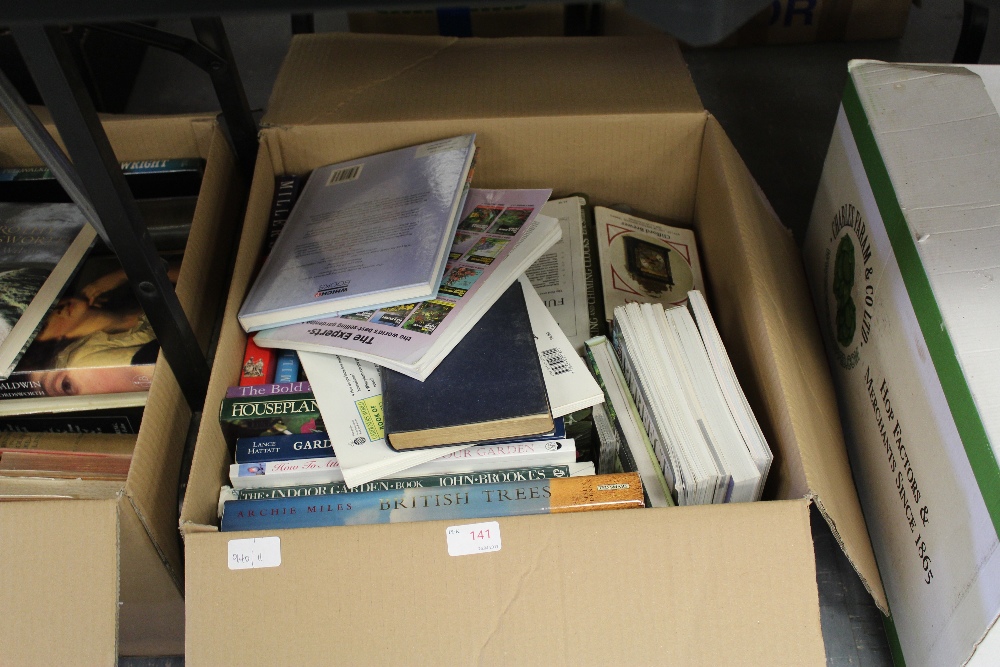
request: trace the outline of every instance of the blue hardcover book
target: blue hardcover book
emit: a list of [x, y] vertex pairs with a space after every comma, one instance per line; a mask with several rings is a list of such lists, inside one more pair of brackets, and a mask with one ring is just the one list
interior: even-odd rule
[[325, 432], [283, 435], [247, 438], [240, 438], [236, 440], [235, 462], [239, 464], [272, 461], [280, 461], [335, 456], [332, 444]]
[[641, 481], [637, 472], [603, 475], [442, 487], [412, 488], [321, 496], [305, 496], [260, 500], [231, 500], [224, 503], [221, 530], [226, 531], [371, 524], [450, 519], [460, 520], [493, 517], [645, 507]]
[[278, 353], [275, 369], [275, 377], [274, 382], [280, 384], [296, 382], [298, 378], [300, 365], [296, 350], [283, 350]]

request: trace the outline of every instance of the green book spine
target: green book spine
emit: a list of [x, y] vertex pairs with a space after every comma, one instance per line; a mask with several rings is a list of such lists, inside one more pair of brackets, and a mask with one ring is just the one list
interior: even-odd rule
[[237, 438], [326, 432], [315, 397], [310, 393], [270, 396], [230, 398], [224, 399], [220, 407], [220, 424], [230, 446], [234, 447]]
[[409, 488], [451, 486], [475, 484], [528, 481], [543, 479], [571, 477], [568, 465], [560, 465], [509, 469], [467, 473], [460, 473], [374, 480], [351, 489], [342, 482], [323, 484], [236, 490], [238, 500], [255, 500], [338, 494], [343, 493], [377, 491], [391, 491]]

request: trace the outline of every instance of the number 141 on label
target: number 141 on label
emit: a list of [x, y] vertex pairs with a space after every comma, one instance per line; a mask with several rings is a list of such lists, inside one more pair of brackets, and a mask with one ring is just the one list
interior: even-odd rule
[[447, 527], [446, 534], [449, 555], [456, 556], [487, 553], [501, 550], [501, 543], [500, 528], [497, 521]]

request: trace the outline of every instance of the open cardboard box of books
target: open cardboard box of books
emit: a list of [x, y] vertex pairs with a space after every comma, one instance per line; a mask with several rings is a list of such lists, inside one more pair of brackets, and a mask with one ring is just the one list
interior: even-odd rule
[[[276, 84], [265, 125], [240, 248], [180, 524], [186, 543], [187, 664], [451, 664], [528, 662], [554, 664], [674, 663], [822, 664], [824, 657], [809, 516], [814, 501], [880, 605], [884, 597], [847, 460], [833, 390], [797, 248], [770, 208], [717, 121], [704, 111], [676, 45], [665, 37], [491, 40], [343, 35], [297, 36]], [[448, 556], [445, 521], [419, 523], [218, 534], [218, 488], [228, 480], [229, 452], [212, 408], [237, 381], [246, 337], [236, 319], [265, 236], [275, 174], [306, 173], [321, 165], [475, 131], [480, 151], [474, 181], [476, 187], [553, 187], [555, 197], [584, 191], [594, 205], [628, 204], [640, 215], [691, 225], [698, 236], [709, 301], [741, 381], [776, 456], [763, 503], [503, 518], [501, 551], [468, 557]], [[279, 537], [280, 560], [273, 568], [231, 569], [228, 564], [231, 539]], [[266, 641], [246, 641], [249, 628], [266, 628]]]
[[[0, 654], [5, 664], [117, 664], [117, 655], [166, 655], [183, 653], [183, 569], [176, 529], [179, 473], [191, 412], [162, 353], [157, 361], [127, 480], [123, 484], [102, 483], [96, 487], [83, 480], [50, 480], [53, 494], [76, 496], [71, 500], [29, 500], [0, 502], [0, 560], [3, 564], [0, 606], [5, 612], [5, 629], [0, 635]], [[211, 116], [109, 117], [103, 123], [117, 157], [123, 161], [189, 157], [206, 159], [204, 175], [176, 289], [179, 298], [201, 343], [206, 347], [223, 297], [227, 256], [244, 192], [230, 149]], [[41, 165], [41, 161], [15, 127], [0, 127], [0, 167]], [[0, 481], [0, 493], [19, 493], [21, 480]], [[45, 480], [31, 481], [32, 493], [47, 493]]]

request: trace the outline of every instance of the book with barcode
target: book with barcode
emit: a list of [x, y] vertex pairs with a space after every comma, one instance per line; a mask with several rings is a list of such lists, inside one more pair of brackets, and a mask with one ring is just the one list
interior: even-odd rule
[[397, 451], [542, 434], [554, 429], [547, 394], [522, 287], [519, 283], [510, 286], [425, 382], [383, 368], [383, 412], [388, 444]]
[[321, 318], [431, 299], [437, 295], [458, 221], [475, 150], [474, 135], [469, 134], [316, 168], [311, 174], [238, 314], [240, 324], [249, 332]]

